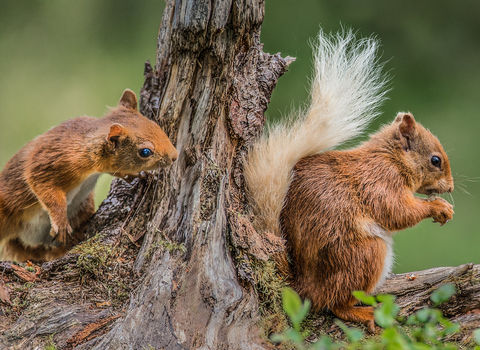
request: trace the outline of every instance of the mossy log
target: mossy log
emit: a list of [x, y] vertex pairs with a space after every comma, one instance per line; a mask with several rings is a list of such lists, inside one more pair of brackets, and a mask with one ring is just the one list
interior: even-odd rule
[[[252, 142], [262, 133], [265, 120], [264, 114], [276, 83], [293, 59], [264, 53], [259, 38], [264, 15], [264, 0], [167, 0], [158, 37], [155, 67], [145, 65], [145, 82], [141, 91], [140, 110], [164, 129], [181, 154], [172, 167], [131, 183], [114, 180], [109, 195], [92, 219], [89, 228], [90, 239], [62, 258], [37, 266], [18, 267], [6, 262], [1, 264], [2, 278], [0, 285], [0, 349], [33, 349], [51, 344], [61, 349], [271, 349], [260, 328], [259, 295], [245, 260], [263, 262], [282, 247], [282, 242], [275, 237], [260, 236], [253, 228], [248, 214], [242, 170], [242, 160]], [[445, 314], [475, 328], [479, 321], [480, 267], [469, 265], [457, 268], [440, 268], [415, 273], [416, 278], [399, 275], [389, 279], [381, 291], [396, 294], [406, 314], [428, 303], [428, 295], [436, 285], [449, 281], [454, 283], [460, 291], [445, 308]]]

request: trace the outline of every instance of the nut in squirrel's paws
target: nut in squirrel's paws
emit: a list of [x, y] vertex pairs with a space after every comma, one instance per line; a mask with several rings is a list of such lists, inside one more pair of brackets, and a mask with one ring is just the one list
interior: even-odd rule
[[432, 201], [431, 202], [432, 206], [434, 206], [434, 216], [433, 214], [434, 223], [439, 222], [441, 227], [442, 226], [452, 219], [454, 214], [453, 205], [448, 202], [444, 199], [439, 197], [437, 197]]
[[73, 232], [73, 230], [69, 224], [68, 222], [65, 224], [60, 226], [53, 223], [52, 222], [52, 227], [50, 233], [51, 236], [53, 237], [54, 245], [58, 247], [60, 245], [55, 243], [57, 242], [63, 245], [66, 245], [67, 235], [71, 236]]

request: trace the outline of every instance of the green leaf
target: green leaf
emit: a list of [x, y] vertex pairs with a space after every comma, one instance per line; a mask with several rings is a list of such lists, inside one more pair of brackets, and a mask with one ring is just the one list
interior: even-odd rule
[[438, 338], [439, 334], [437, 333], [437, 329], [436, 324], [432, 323], [427, 323], [424, 327], [423, 331], [425, 339], [427, 339], [435, 344], [439, 344]]
[[301, 299], [297, 293], [292, 289], [288, 287], [283, 289], [282, 294], [283, 306], [284, 310], [290, 318], [293, 326], [297, 331], [300, 331], [300, 325], [307, 315], [310, 309], [311, 304], [309, 300], [306, 300], [302, 305]]
[[415, 343], [409, 348], [416, 350], [430, 350], [434, 349], [433, 347], [427, 344], [423, 343]]
[[[283, 306], [284, 310], [290, 318], [294, 327], [298, 332], [300, 329], [300, 325], [303, 319], [306, 315], [310, 306], [309, 302], [304, 304], [303, 307], [300, 297], [292, 288], [287, 287], [282, 290], [282, 296]], [[305, 313], [305, 304], [307, 304], [307, 309]]]
[[348, 331], [348, 327], [341, 321], [339, 319], [335, 319], [335, 324], [337, 324], [342, 330], [343, 331], [346, 333]]
[[282, 333], [283, 334], [274, 333], [276, 334], [271, 335], [270, 340], [275, 343], [279, 343], [290, 340], [289, 339], [286, 335]]
[[300, 330], [300, 325], [307, 315], [310, 309], [310, 305], [311, 305], [310, 301], [307, 299], [301, 306], [297, 311], [296, 313], [291, 316], [291, 319], [292, 323], [297, 330]]
[[311, 345], [308, 349], [311, 350], [328, 350], [332, 349], [333, 342], [330, 337], [326, 336], [322, 336], [321, 338]]
[[430, 316], [429, 323], [437, 325], [435, 324], [439, 323], [443, 318], [443, 315], [441, 311], [437, 309], [433, 309], [431, 310], [430, 311]]
[[376, 320], [377, 324], [384, 328], [392, 327], [395, 323], [399, 311], [399, 307], [395, 303], [395, 297], [391, 295], [378, 295], [377, 300], [382, 303], [381, 305], [374, 310], [375, 322]]
[[295, 329], [289, 328], [282, 333], [280, 334], [273, 334], [270, 338], [271, 341], [276, 343], [287, 342], [291, 342], [295, 343], [297, 347], [302, 348], [303, 348], [303, 343], [304, 339], [302, 335], [297, 331]]
[[417, 328], [412, 331], [412, 335], [417, 342], [424, 342], [425, 338], [425, 336], [423, 328]]
[[402, 350], [407, 348], [407, 345], [405, 340], [402, 335], [398, 333], [397, 329], [392, 327], [392, 328], [385, 329], [382, 334], [382, 343], [386, 345], [388, 350]]
[[430, 298], [435, 305], [436, 306], [440, 304], [449, 300], [451, 296], [453, 296], [456, 292], [456, 291], [455, 287], [451, 284], [445, 284], [441, 286], [437, 289], [437, 290], [433, 292]]
[[393, 295], [387, 294], [379, 294], [381, 295], [377, 295], [377, 300], [382, 303], [394, 304], [394, 303], [396, 299], [397, 298]]
[[419, 322], [415, 314], [409, 316], [406, 322], [406, 325], [417, 325]]
[[384, 350], [384, 346], [379, 342], [372, 340], [367, 340], [369, 341], [362, 342], [363, 347], [360, 349], [369, 350]]
[[301, 300], [299, 296], [292, 288], [287, 287], [282, 290], [282, 298], [283, 306], [284, 310], [290, 318], [291, 317], [298, 312], [302, 305]]
[[392, 326], [394, 321], [389, 314], [385, 310], [385, 309], [380, 308], [375, 310], [374, 311], [375, 322], [380, 326], [384, 328], [387, 328]]
[[424, 323], [425, 323], [429, 320], [431, 313], [431, 309], [429, 308], [423, 308], [416, 313], [416, 316], [419, 322]]
[[349, 332], [347, 335], [347, 337], [352, 343], [357, 342], [363, 338], [364, 337], [364, 333], [360, 330], [356, 328], [349, 328]]
[[360, 330], [355, 328], [351, 328], [347, 327], [344, 323], [337, 319], [336, 318], [335, 322], [344, 332], [345, 333], [348, 340], [353, 343], [357, 342], [364, 337], [364, 333]]
[[446, 335], [454, 333], [458, 331], [460, 327], [461, 326], [457, 323], [452, 323], [452, 324], [447, 326], [444, 331], [445, 336]]
[[304, 338], [300, 332], [295, 329], [289, 329], [284, 332], [284, 333], [288, 338], [288, 339], [292, 341], [298, 345], [303, 346], [303, 344]]
[[478, 329], [473, 332], [474, 338], [478, 345], [479, 344], [480, 346], [480, 329]]
[[368, 295], [363, 291], [353, 291], [352, 293], [354, 297], [366, 305], [377, 306], [377, 303], [374, 296]]

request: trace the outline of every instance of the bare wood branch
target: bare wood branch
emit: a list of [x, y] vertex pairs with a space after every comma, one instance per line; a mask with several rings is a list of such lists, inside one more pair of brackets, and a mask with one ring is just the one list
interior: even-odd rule
[[[431, 305], [430, 296], [433, 291], [443, 284], [450, 283], [455, 286], [457, 292], [448, 303], [441, 305], [441, 309], [446, 316], [450, 318], [457, 319], [470, 313], [476, 311], [476, 314], [480, 313], [480, 265], [466, 264], [455, 267], [439, 267], [426, 270], [396, 275], [388, 279], [386, 282], [376, 293], [381, 294], [393, 294], [397, 296], [397, 303], [401, 308], [401, 315], [409, 315], [426, 305]], [[468, 323], [470, 318], [461, 318]]]

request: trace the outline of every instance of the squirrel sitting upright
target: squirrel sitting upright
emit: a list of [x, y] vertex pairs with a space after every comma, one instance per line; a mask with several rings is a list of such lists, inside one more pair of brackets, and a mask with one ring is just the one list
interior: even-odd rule
[[384, 282], [393, 265], [392, 236], [395, 232], [415, 225], [424, 219], [431, 217], [442, 225], [452, 219], [453, 207], [442, 198], [419, 198], [414, 193], [429, 195], [452, 192], [454, 186], [448, 158], [438, 139], [418, 123], [410, 113], [400, 113], [391, 124], [386, 126], [357, 148], [339, 151], [331, 149], [361, 133], [370, 120], [376, 116], [378, 107], [384, 98], [385, 79], [381, 73], [381, 67], [375, 57], [377, 44], [372, 38], [356, 41], [352, 32], [328, 38], [320, 32], [315, 50], [315, 74], [311, 89], [311, 103], [306, 111], [299, 113], [300, 117], [275, 127], [254, 145], [246, 160], [245, 177], [254, 216], [256, 230], [274, 233], [286, 239], [287, 251], [275, 257], [280, 272], [287, 276], [302, 297], [310, 299], [314, 310], [330, 309], [336, 316], [344, 320], [365, 323], [370, 332], [374, 331], [373, 308], [357, 306], [351, 291], [360, 290], [370, 293]]
[[166, 135], [158, 125], [145, 117], [137, 111], [137, 99], [134, 92], [127, 89], [123, 94], [117, 107], [112, 109], [102, 118], [80, 117], [66, 121], [46, 132], [28, 143], [12, 157], [0, 174], [0, 260], [35, 261], [48, 261], [64, 254], [68, 251], [67, 235], [75, 234], [77, 239], [87, 221], [94, 212], [93, 190], [100, 173], [106, 173], [130, 180], [142, 172], [168, 166], [178, 157], [178, 153]]

